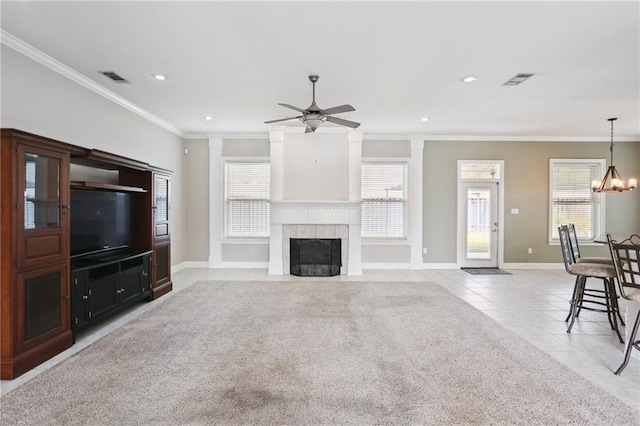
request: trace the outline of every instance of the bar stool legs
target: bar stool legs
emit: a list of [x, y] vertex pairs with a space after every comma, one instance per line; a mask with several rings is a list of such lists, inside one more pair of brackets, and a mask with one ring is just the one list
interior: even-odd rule
[[[588, 301], [594, 303], [604, 305], [605, 309], [599, 310], [607, 313], [607, 317], [611, 327], [616, 333], [621, 343], [625, 343], [618, 327], [618, 317], [623, 326], [624, 322], [619, 311], [617, 300], [617, 294], [615, 288], [613, 279], [609, 279], [603, 278], [604, 286], [604, 302]], [[587, 276], [577, 276], [573, 294], [570, 302], [571, 308], [565, 322], [570, 322], [567, 329], [567, 333], [570, 333], [576, 319], [579, 315], [585, 301], [584, 299]]]
[[638, 311], [635, 322], [633, 328], [629, 337], [629, 341], [626, 349], [623, 363], [620, 366], [615, 372], [616, 375], [619, 375], [628, 364], [630, 359], [631, 353], [634, 347], [640, 351], [640, 341], [636, 341], [637, 332], [640, 327], [640, 311]]

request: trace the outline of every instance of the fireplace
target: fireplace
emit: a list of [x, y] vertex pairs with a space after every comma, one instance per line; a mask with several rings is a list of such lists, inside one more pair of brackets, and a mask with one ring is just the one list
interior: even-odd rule
[[271, 218], [269, 275], [282, 275], [291, 273], [290, 250], [290, 239], [336, 239], [340, 242], [341, 264], [341, 274], [354, 275], [361, 275], [360, 202], [336, 201], [271, 201]]
[[314, 239], [308, 238], [301, 239], [295, 238], [290, 238], [290, 274], [298, 276], [319, 276], [326, 277], [339, 275], [342, 264], [341, 243], [341, 238]]

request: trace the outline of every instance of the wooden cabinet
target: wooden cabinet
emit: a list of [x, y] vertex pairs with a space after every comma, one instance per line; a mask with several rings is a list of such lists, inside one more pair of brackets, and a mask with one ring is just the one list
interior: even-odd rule
[[149, 227], [140, 230], [138, 234], [138, 247], [149, 247], [153, 250], [151, 264], [151, 284], [152, 298], [156, 299], [172, 290], [171, 271], [170, 203], [171, 184], [170, 186], [171, 171], [153, 167], [148, 170], [136, 170], [129, 168], [121, 168], [119, 172], [119, 182], [123, 185], [139, 186], [147, 190], [147, 194], [138, 205], [138, 216], [148, 218]]
[[153, 254], [152, 285], [153, 297], [154, 299], [172, 290], [171, 274], [170, 241], [169, 223], [170, 213], [170, 174], [156, 171], [153, 174], [153, 191], [152, 195], [153, 207]]
[[72, 149], [69, 145], [14, 130], [3, 129], [1, 136], [1, 187], [2, 211], [0, 216], [1, 234], [1, 287], [2, 297], [0, 318], [2, 338], [0, 347], [2, 379], [12, 379], [72, 345], [73, 339], [69, 322], [70, 299], [69, 264], [69, 162]]
[[[170, 172], [150, 166], [146, 163], [97, 150], [84, 148], [13, 129], [2, 129], [0, 152], [1, 165], [0, 174], [1, 207], [0, 212], [0, 338], [1, 379], [12, 379], [61, 352], [73, 344], [73, 331], [126, 305], [144, 299], [154, 299], [172, 290], [170, 247]], [[71, 163], [116, 174], [119, 182], [86, 182], [74, 179], [73, 185], [88, 191], [116, 191], [134, 194], [129, 231], [126, 242], [117, 246], [98, 244], [99, 259], [95, 259], [93, 249], [74, 254], [72, 263], [70, 256], [70, 245], [94, 237], [91, 232], [78, 232], [79, 222], [71, 225], [71, 200]], [[94, 234], [98, 239], [105, 234], [101, 227], [101, 233]]]
[[125, 306], [150, 296], [150, 277], [151, 251], [122, 258], [116, 261], [109, 262], [86, 260], [72, 263], [72, 327], [74, 331], [88, 325]]

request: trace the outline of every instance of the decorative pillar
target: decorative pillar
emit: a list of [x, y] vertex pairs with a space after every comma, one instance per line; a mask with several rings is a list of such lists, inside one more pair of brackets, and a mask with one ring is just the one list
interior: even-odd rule
[[422, 251], [423, 237], [423, 160], [424, 136], [420, 135], [411, 135], [411, 157], [409, 161], [408, 182], [408, 223], [409, 237], [411, 245], [410, 256], [410, 269], [423, 269], [423, 263]]
[[357, 207], [349, 213], [354, 216], [349, 222], [349, 254], [347, 270], [347, 275], [362, 275], [362, 264], [361, 217], [361, 179], [362, 147], [363, 135], [361, 131], [348, 130], [347, 135], [349, 147], [349, 202], [358, 202]]
[[[269, 134], [270, 148], [270, 201], [277, 202], [283, 200], [284, 170], [284, 145], [285, 127], [271, 130]], [[283, 258], [282, 235], [282, 224], [274, 224], [275, 211], [272, 204], [270, 210], [271, 222], [270, 226], [269, 251], [269, 269], [268, 273], [271, 275], [283, 275]]]
[[209, 268], [222, 268], [222, 263], [221, 244], [223, 217], [223, 207], [224, 203], [223, 190], [222, 135], [209, 135], [209, 190], [210, 194], [209, 219], [210, 232], [209, 239]]

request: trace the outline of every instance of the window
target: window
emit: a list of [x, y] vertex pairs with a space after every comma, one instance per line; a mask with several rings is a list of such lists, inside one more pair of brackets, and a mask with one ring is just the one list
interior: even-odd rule
[[407, 230], [406, 224], [407, 220], [407, 162], [366, 162], [362, 164], [361, 183], [362, 201], [361, 210], [362, 214], [361, 221], [361, 235], [365, 238], [406, 238]]
[[601, 179], [604, 167], [604, 160], [550, 159], [550, 218], [549, 241], [558, 241], [558, 234], [557, 227], [571, 223], [575, 224], [577, 237], [586, 241], [593, 240], [604, 228], [603, 224], [604, 218], [604, 201], [601, 194], [591, 191], [591, 181]]
[[499, 180], [501, 176], [500, 170], [501, 168], [499, 163], [491, 162], [467, 162], [461, 159], [460, 170], [460, 180]]
[[270, 228], [270, 163], [262, 161], [225, 161], [225, 207], [224, 216], [226, 237], [268, 237]]

